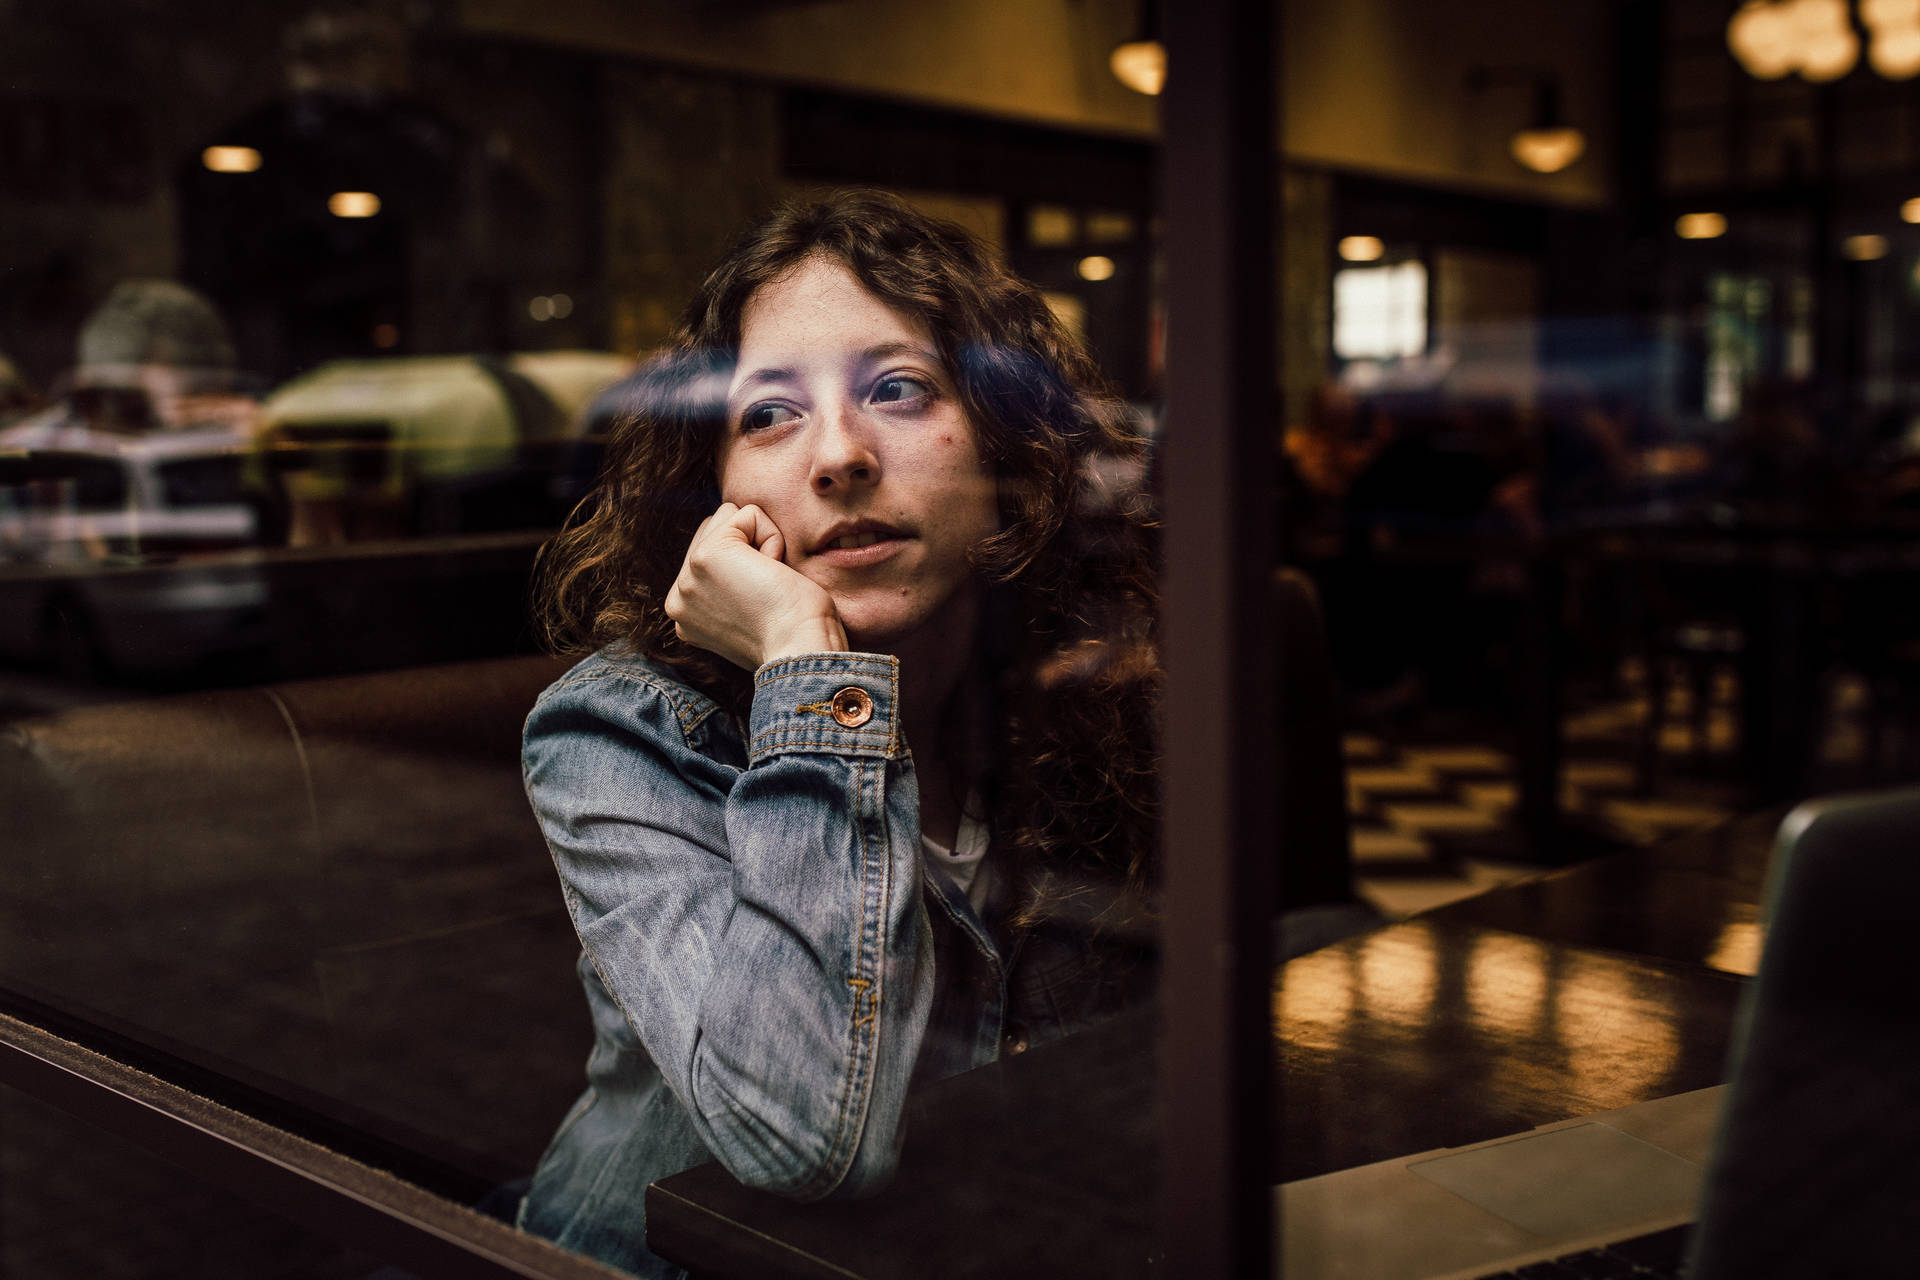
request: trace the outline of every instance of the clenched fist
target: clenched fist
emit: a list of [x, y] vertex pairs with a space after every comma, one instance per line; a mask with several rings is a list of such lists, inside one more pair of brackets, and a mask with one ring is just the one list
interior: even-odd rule
[[696, 529], [679, 574], [664, 603], [679, 638], [750, 671], [769, 661], [799, 653], [847, 650], [847, 638], [828, 592], [784, 563], [785, 536], [758, 506], [724, 503]]

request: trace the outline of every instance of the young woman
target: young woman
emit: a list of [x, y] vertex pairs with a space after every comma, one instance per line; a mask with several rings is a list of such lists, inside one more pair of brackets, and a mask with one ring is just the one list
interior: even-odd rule
[[1143, 497], [1095, 478], [1140, 462], [1140, 445], [1088, 359], [1031, 290], [964, 232], [875, 193], [778, 211], [734, 248], [694, 297], [676, 339], [636, 379], [595, 496], [543, 556], [541, 602], [556, 647], [590, 655], [541, 697], [526, 724], [525, 777], [584, 947], [580, 968], [597, 1032], [586, 1089], [543, 1157], [519, 1216], [524, 1228], [644, 1275], [676, 1274], [644, 1247], [643, 1194], [648, 1182], [716, 1156], [743, 1181], [804, 1199], [877, 1190], [896, 1165], [908, 1086], [988, 1062], [1106, 1016], [1143, 994], [1153, 967], [1144, 929], [1155, 840], [1153, 593]]

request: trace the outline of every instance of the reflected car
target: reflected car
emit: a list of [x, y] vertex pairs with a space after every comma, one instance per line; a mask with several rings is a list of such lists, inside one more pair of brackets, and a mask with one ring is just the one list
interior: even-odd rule
[[55, 447], [20, 447], [0, 436], [0, 562], [66, 564], [251, 546], [263, 540], [263, 512], [245, 483], [251, 448], [247, 438], [224, 427], [130, 434], [82, 429], [67, 430]]
[[603, 351], [554, 351], [505, 357], [429, 356], [331, 361], [275, 390], [262, 405], [260, 445], [268, 470], [285, 490], [296, 544], [332, 543], [414, 535], [507, 530], [555, 523], [545, 479], [584, 427], [587, 407], [600, 392], [630, 371], [632, 362]]
[[176, 669], [208, 656], [249, 650], [265, 643], [266, 589], [256, 566], [224, 554], [255, 546], [273, 533], [270, 509], [246, 483], [252, 447], [244, 436], [227, 427], [128, 434], [67, 427], [54, 448], [0, 443], [0, 653], [81, 678]]

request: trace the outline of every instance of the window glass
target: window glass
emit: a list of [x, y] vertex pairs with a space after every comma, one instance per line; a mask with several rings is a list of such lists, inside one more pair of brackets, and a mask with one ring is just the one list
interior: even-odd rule
[[409, 1273], [275, 1217], [242, 1198], [214, 1188], [141, 1149], [11, 1089], [0, 1089], [0, 1121], [8, 1145], [0, 1170], [0, 1266], [8, 1276], [123, 1275], [186, 1275], [241, 1278], [271, 1275], [296, 1280], [340, 1280], [377, 1275], [386, 1280], [405, 1280]]
[[[0, 75], [0, 1000], [196, 1073], [456, 1198], [523, 1193], [535, 1168], [660, 1132], [634, 1185], [668, 1174], [672, 1142], [798, 1198], [881, 1179], [898, 1125], [832, 1127], [897, 1105], [912, 1111], [902, 1170], [955, 1167], [983, 1197], [1007, 1192], [1009, 1159], [969, 1161], [968, 1131], [918, 1117], [981, 1094], [1057, 1029], [1101, 1025], [1021, 1123], [1088, 1105], [1151, 1110], [1157, 668], [1151, 579], [1223, 567], [1163, 563], [1158, 489], [1182, 426], [1169, 410], [1168, 147], [1152, 86], [1159, 6], [1116, 0], [654, 4], [285, 0], [243, 6], [11, 0]], [[1482, 1139], [1676, 1080], [1712, 1056], [1716, 1023], [1646, 1037], [1663, 1072], [1604, 1071], [1592, 1028], [1690, 1006], [1651, 978], [1552, 950], [1575, 939], [1722, 972], [1753, 967], [1762, 871], [1684, 842], [1818, 794], [1909, 779], [1917, 751], [1912, 535], [1920, 498], [1920, 140], [1880, 6], [1849, 5], [1862, 39], [1756, 50], [1725, 3], [1288, 2], [1279, 18], [1273, 179], [1276, 419], [1188, 428], [1256, 432], [1276, 509], [1281, 635], [1275, 781], [1285, 830], [1211, 857], [1279, 858], [1276, 960], [1314, 952], [1273, 1007], [1283, 1061], [1278, 1178]], [[1501, 888], [1548, 868], [1655, 864], [1681, 847], [1729, 901], [1633, 882], [1630, 936], [1604, 897], [1556, 906]], [[686, 549], [726, 497], [764, 560], [783, 610], [706, 609]], [[783, 202], [827, 202], [876, 191], [845, 279], [746, 231]], [[1446, 1057], [1515, 990], [1551, 1088]], [[755, 790], [828, 737], [828, 774], [871, 749], [884, 787], [848, 798], [818, 773]], [[1151, 1199], [1113, 1154], [1084, 1160], [1090, 1218]], [[618, 642], [671, 662], [578, 681], [528, 713], [580, 658]], [[766, 1232], [829, 1251], [864, 1230], [832, 1204]], [[855, 651], [863, 638], [901, 665], [832, 660], [754, 685], [760, 655]], [[1439, 1078], [1489, 1082], [1455, 1129], [1420, 1121]], [[796, 517], [817, 500], [914, 478], [902, 505]], [[921, 567], [896, 595], [848, 588], [897, 544]], [[1387, 1066], [1364, 1106], [1342, 1085], [1345, 1053]], [[1532, 941], [1516, 948], [1455, 930], [1475, 910]], [[532, 1226], [567, 1242], [565, 1202], [549, 1195]], [[822, 352], [859, 371], [823, 400]], [[711, 619], [761, 618], [738, 649]], [[849, 818], [868, 799], [894, 842]], [[1568, 997], [1553, 973], [1603, 974]]]
[[[0, 1003], [457, 1200], [526, 1201], [528, 1230], [641, 1271], [646, 1183], [713, 1160], [794, 1200], [874, 1188], [889, 1175], [908, 1107], [957, 1080], [1127, 1014], [1129, 1079], [1150, 1091], [1155, 806], [1152, 459], [1162, 377], [1155, 104], [1107, 68], [1135, 18], [1126, 5], [774, 6], [272, 3], [243, 11], [24, 0], [0, 59], [0, 637], [0, 808], [12, 826], [0, 888]], [[665, 602], [701, 521], [727, 498], [780, 528], [747, 551], [812, 625], [803, 640], [766, 624], [746, 650], [695, 624], [678, 640]], [[738, 238], [779, 206], [826, 203], [840, 230], [729, 295], [698, 292]], [[900, 1160], [991, 1190], [1008, 1166], [971, 1167], [963, 1130], [917, 1122]], [[879, 654], [806, 660], [762, 697], [751, 675], [770, 654]], [[696, 363], [706, 372], [690, 409], [662, 389]], [[606, 660], [529, 712], [577, 661], [612, 649]]]

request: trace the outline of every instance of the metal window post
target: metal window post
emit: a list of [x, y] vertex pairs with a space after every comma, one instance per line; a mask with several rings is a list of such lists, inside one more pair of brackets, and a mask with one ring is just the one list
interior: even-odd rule
[[1169, 70], [1164, 101], [1168, 404], [1162, 443], [1166, 527], [1162, 633], [1167, 674], [1163, 764], [1165, 870], [1160, 1098], [1163, 1195], [1161, 1228], [1169, 1275], [1223, 1277], [1267, 1275], [1274, 1251], [1269, 1174], [1273, 1096], [1270, 1023], [1271, 925], [1280, 817], [1274, 795], [1276, 664], [1270, 585], [1276, 541], [1275, 460], [1278, 370], [1274, 338], [1275, 288], [1274, 0], [1223, 0], [1167, 6]]

